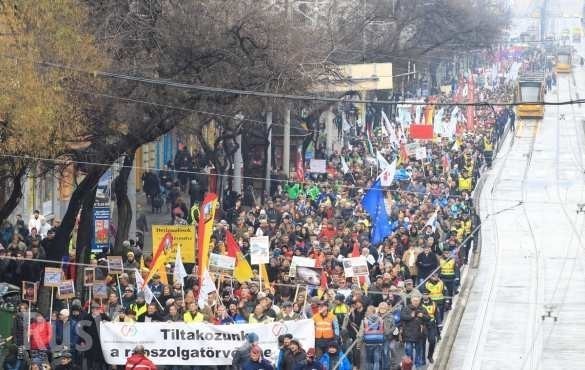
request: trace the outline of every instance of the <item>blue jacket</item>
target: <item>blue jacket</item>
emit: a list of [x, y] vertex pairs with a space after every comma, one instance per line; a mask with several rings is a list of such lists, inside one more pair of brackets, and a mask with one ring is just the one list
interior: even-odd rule
[[294, 370], [324, 370], [323, 365], [318, 361], [313, 361], [310, 363], [306, 362], [308, 361], [303, 361], [303, 362], [296, 365], [295, 364]]
[[[336, 364], [334, 363], [330, 364], [330, 357], [329, 353], [324, 353], [321, 357], [319, 361], [323, 366], [325, 370], [333, 370]], [[341, 370], [352, 370], [352, 366], [350, 362], [347, 358], [344, 353], [339, 353], [339, 357], [340, 355], [341, 362], [340, 366], [336, 369]]]
[[274, 368], [269, 361], [263, 358], [262, 358], [260, 362], [254, 362], [250, 360], [249, 360], [243, 365], [242, 370], [274, 370]]

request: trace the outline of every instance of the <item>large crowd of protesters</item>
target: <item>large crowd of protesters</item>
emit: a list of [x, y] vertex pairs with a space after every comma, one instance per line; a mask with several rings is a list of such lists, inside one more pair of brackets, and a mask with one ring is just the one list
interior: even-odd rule
[[[274, 180], [264, 202], [251, 203], [246, 197], [228, 192], [221, 201], [211, 241], [212, 253], [227, 254], [225, 232], [230, 229], [244, 254], [249, 253], [251, 236], [269, 236], [271, 257], [267, 270], [270, 286], [261, 285], [257, 279], [242, 283], [225, 278], [217, 293], [209, 296], [205, 307], [199, 307], [197, 300], [200, 283], [193, 265], [187, 265], [188, 276], [183, 283], [173, 280], [170, 265], [167, 281], [156, 273], [148, 284], [156, 299], [148, 304], [142, 291], [137, 291], [133, 271], [140, 270], [146, 278], [151, 257], [143, 253], [141, 241], [130, 240], [124, 243], [124, 268], [128, 271], [117, 278], [109, 276], [105, 263], [109, 250], [91, 255], [91, 264], [96, 265], [96, 280], [107, 280], [110, 289], [106, 300], [90, 300], [82, 289], [73, 300], [55, 302], [52, 313], [38, 312], [35, 302], [20, 304], [13, 323], [13, 339], [7, 346], [4, 369], [78, 369], [85, 363], [89, 368], [102, 369], [106, 367], [99, 343], [98, 328], [100, 320], [124, 322], [203, 322], [221, 325], [312, 319], [315, 324], [315, 348], [304, 348], [293, 332], [279, 336], [280, 351], [276, 364], [263, 360], [256, 333], [249, 333], [245, 344], [238, 349], [231, 368], [247, 370], [256, 369], [368, 369], [381, 370], [424, 366], [434, 361], [436, 345], [459, 288], [461, 271], [468, 262], [479, 222], [472, 199], [472, 192], [480, 177], [482, 166], [491, 164], [492, 154], [505, 125], [514, 119], [511, 109], [477, 108], [473, 125], [459, 120], [455, 135], [420, 141], [427, 155], [416, 160], [413, 153], [405, 154], [404, 145], [412, 142], [405, 124], [402, 138], [397, 114], [387, 112], [399, 141], [398, 146], [381, 127], [379, 116], [361, 124], [349, 119], [340, 136], [344, 137], [343, 149], [328, 154], [319, 147], [314, 158], [327, 159], [327, 174], [315, 174], [305, 169], [303, 179]], [[60, 256], [52, 256], [51, 240], [59, 220], [46, 221], [36, 210], [26, 221], [19, 214], [13, 222], [5, 221], [0, 228], [0, 280], [19, 286], [22, 281], [42, 281], [43, 264], [35, 259], [61, 260]], [[196, 216], [191, 212], [207, 185], [188, 190], [191, 178], [182, 174], [181, 169], [195, 167], [203, 160], [182, 149], [167, 169], [144, 175], [144, 188], [154, 209], [168, 201], [169, 223], [191, 223]], [[363, 208], [362, 200], [380, 173], [375, 152], [390, 160], [396, 159], [398, 164], [394, 180], [384, 191], [391, 232], [382, 243], [371, 244], [372, 219]], [[327, 286], [299, 285], [288, 273], [293, 256], [311, 257], [326, 272]], [[485, 100], [511, 101], [512, 83], [497, 75], [489, 84], [475, 82], [475, 96]], [[369, 276], [364, 279], [345, 277], [342, 259], [362, 255], [368, 263]], [[94, 338], [91, 351], [78, 351], [76, 346], [84, 342], [75, 329], [80, 320], [88, 320], [93, 324], [84, 330]], [[128, 363], [151, 369], [143, 348], [137, 347]], [[462, 76], [451, 93], [436, 95], [436, 104], [450, 103], [466, 80]], [[437, 106], [449, 118], [455, 106]], [[64, 274], [70, 277], [74, 269], [65, 265]], [[194, 364], [184, 364], [189, 368], [200, 369]], [[480, 71], [475, 81], [484, 80]]]

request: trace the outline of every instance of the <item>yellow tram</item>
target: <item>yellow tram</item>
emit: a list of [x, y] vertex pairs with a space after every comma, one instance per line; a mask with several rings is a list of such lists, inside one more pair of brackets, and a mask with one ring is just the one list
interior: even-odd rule
[[516, 114], [518, 118], [542, 118], [544, 115], [544, 105], [540, 104], [544, 102], [545, 88], [544, 73], [531, 73], [522, 75], [519, 77], [515, 91], [514, 102], [517, 104], [516, 109]]
[[572, 52], [570, 47], [562, 47], [557, 50], [556, 56], [555, 67], [555, 71], [558, 73], [570, 73], [572, 65]]

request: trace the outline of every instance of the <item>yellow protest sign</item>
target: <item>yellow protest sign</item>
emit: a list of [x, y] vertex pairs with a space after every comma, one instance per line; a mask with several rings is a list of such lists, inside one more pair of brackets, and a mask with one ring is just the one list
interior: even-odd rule
[[180, 247], [182, 261], [185, 263], [195, 263], [195, 225], [152, 225], [152, 237], [153, 255], [164, 240], [168, 232], [172, 237], [172, 243], [170, 250], [166, 250], [164, 254], [166, 258], [165, 264], [175, 262], [177, 248]]

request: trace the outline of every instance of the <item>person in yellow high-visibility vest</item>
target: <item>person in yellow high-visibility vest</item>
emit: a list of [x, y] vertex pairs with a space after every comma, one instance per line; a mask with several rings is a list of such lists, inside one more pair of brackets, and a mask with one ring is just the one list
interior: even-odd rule
[[467, 171], [463, 171], [458, 180], [458, 189], [460, 193], [464, 191], [466, 191], [470, 192], [472, 189], [472, 179], [468, 172]]
[[492, 163], [493, 153], [494, 146], [489, 137], [489, 135], [487, 135], [483, 137], [483, 152], [485, 161], [488, 168], [491, 168]]
[[459, 278], [459, 267], [455, 258], [455, 256], [451, 256], [451, 252], [449, 249], [445, 249], [442, 255], [439, 259], [439, 263], [440, 267], [439, 274], [440, 278], [444, 283], [447, 296], [444, 302], [444, 309], [448, 311], [451, 307], [452, 298], [456, 292], [457, 286], [457, 282]]
[[433, 363], [433, 359], [437, 338], [440, 338], [440, 333], [437, 326], [436, 317], [438, 312], [436, 303], [429, 297], [429, 293], [426, 291], [424, 291], [421, 303], [421, 307], [425, 309], [429, 316], [430, 320], [427, 324], [427, 333], [428, 351], [427, 358], [431, 364]]
[[444, 298], [444, 294], [445, 286], [443, 282], [439, 277], [437, 272], [432, 274], [430, 279], [426, 282], [425, 287], [428, 292], [430, 299], [434, 302], [437, 307], [437, 311], [435, 316], [439, 329], [442, 325], [443, 314]]

